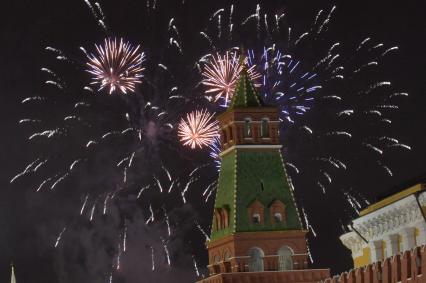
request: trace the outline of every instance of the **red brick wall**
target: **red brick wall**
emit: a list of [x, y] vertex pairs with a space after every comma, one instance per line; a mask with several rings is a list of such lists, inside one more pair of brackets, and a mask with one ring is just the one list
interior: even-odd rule
[[399, 282], [404, 283], [426, 283], [426, 256], [426, 246], [421, 246], [384, 260], [379, 262], [345, 272], [341, 274], [325, 280], [324, 283], [395, 283]]

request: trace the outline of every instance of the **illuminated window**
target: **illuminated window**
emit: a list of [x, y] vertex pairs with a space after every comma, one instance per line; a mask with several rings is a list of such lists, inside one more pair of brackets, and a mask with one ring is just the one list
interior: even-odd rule
[[256, 213], [254, 214], [253, 214], [252, 218], [252, 222], [256, 224], [260, 223], [260, 214]]
[[275, 223], [281, 223], [282, 221], [282, 214], [280, 213], [275, 213], [274, 216]]
[[251, 123], [251, 119], [249, 118], [245, 118], [244, 123], [244, 137], [246, 138], [250, 138], [252, 136]]

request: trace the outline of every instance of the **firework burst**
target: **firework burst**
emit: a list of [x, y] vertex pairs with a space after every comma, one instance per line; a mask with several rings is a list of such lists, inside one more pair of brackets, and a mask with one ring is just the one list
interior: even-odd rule
[[129, 91], [134, 92], [136, 85], [141, 83], [142, 73], [144, 69], [142, 65], [145, 56], [143, 52], [140, 52], [140, 45], [134, 46], [129, 43], [122, 40], [107, 38], [103, 45], [96, 45], [97, 55], [86, 54], [89, 61], [87, 63], [88, 69], [86, 71], [93, 75], [91, 84], [99, 86], [99, 91], [105, 88], [109, 88], [109, 94], [111, 94], [117, 90], [124, 94], [128, 93]]
[[181, 119], [178, 130], [178, 134], [183, 145], [190, 146], [193, 150], [197, 147], [202, 148], [205, 146], [211, 146], [218, 135], [218, 122], [213, 119], [214, 114], [211, 114], [206, 110], [197, 111], [199, 110], [187, 114], [186, 119]]
[[[226, 52], [224, 56], [217, 54], [206, 60], [203, 73], [202, 74], [204, 78], [202, 82], [208, 89], [204, 92], [208, 95], [212, 95], [215, 102], [221, 99], [223, 99], [225, 107], [233, 95], [237, 81], [243, 68], [247, 61], [246, 59], [244, 63], [241, 62], [240, 56], [238, 56], [236, 52]], [[262, 76], [255, 71], [255, 67], [254, 65], [247, 69], [250, 78], [255, 81]]]

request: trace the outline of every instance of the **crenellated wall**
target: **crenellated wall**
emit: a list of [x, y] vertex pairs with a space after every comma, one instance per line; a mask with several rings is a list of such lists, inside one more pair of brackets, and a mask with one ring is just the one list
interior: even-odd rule
[[326, 283], [397, 283], [401, 282], [426, 283], [426, 246], [421, 246], [412, 249], [401, 254], [395, 255], [380, 262], [378, 262], [354, 269], [319, 282]]

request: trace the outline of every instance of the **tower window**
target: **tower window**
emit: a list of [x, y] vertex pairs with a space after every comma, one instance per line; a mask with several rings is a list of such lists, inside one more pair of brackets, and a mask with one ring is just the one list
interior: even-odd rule
[[282, 221], [282, 214], [280, 213], [275, 213], [274, 216], [275, 223], [281, 223]]
[[269, 137], [269, 120], [267, 118], [263, 118], [261, 122], [261, 136], [262, 138], [266, 138]]
[[251, 125], [251, 119], [249, 118], [245, 118], [244, 123], [244, 137], [246, 138], [250, 138], [252, 136]]
[[252, 222], [255, 224], [259, 224], [260, 222], [260, 214], [256, 213], [254, 214], [253, 214], [252, 218]]
[[232, 126], [229, 126], [229, 139], [230, 141], [233, 140], [233, 133]]

